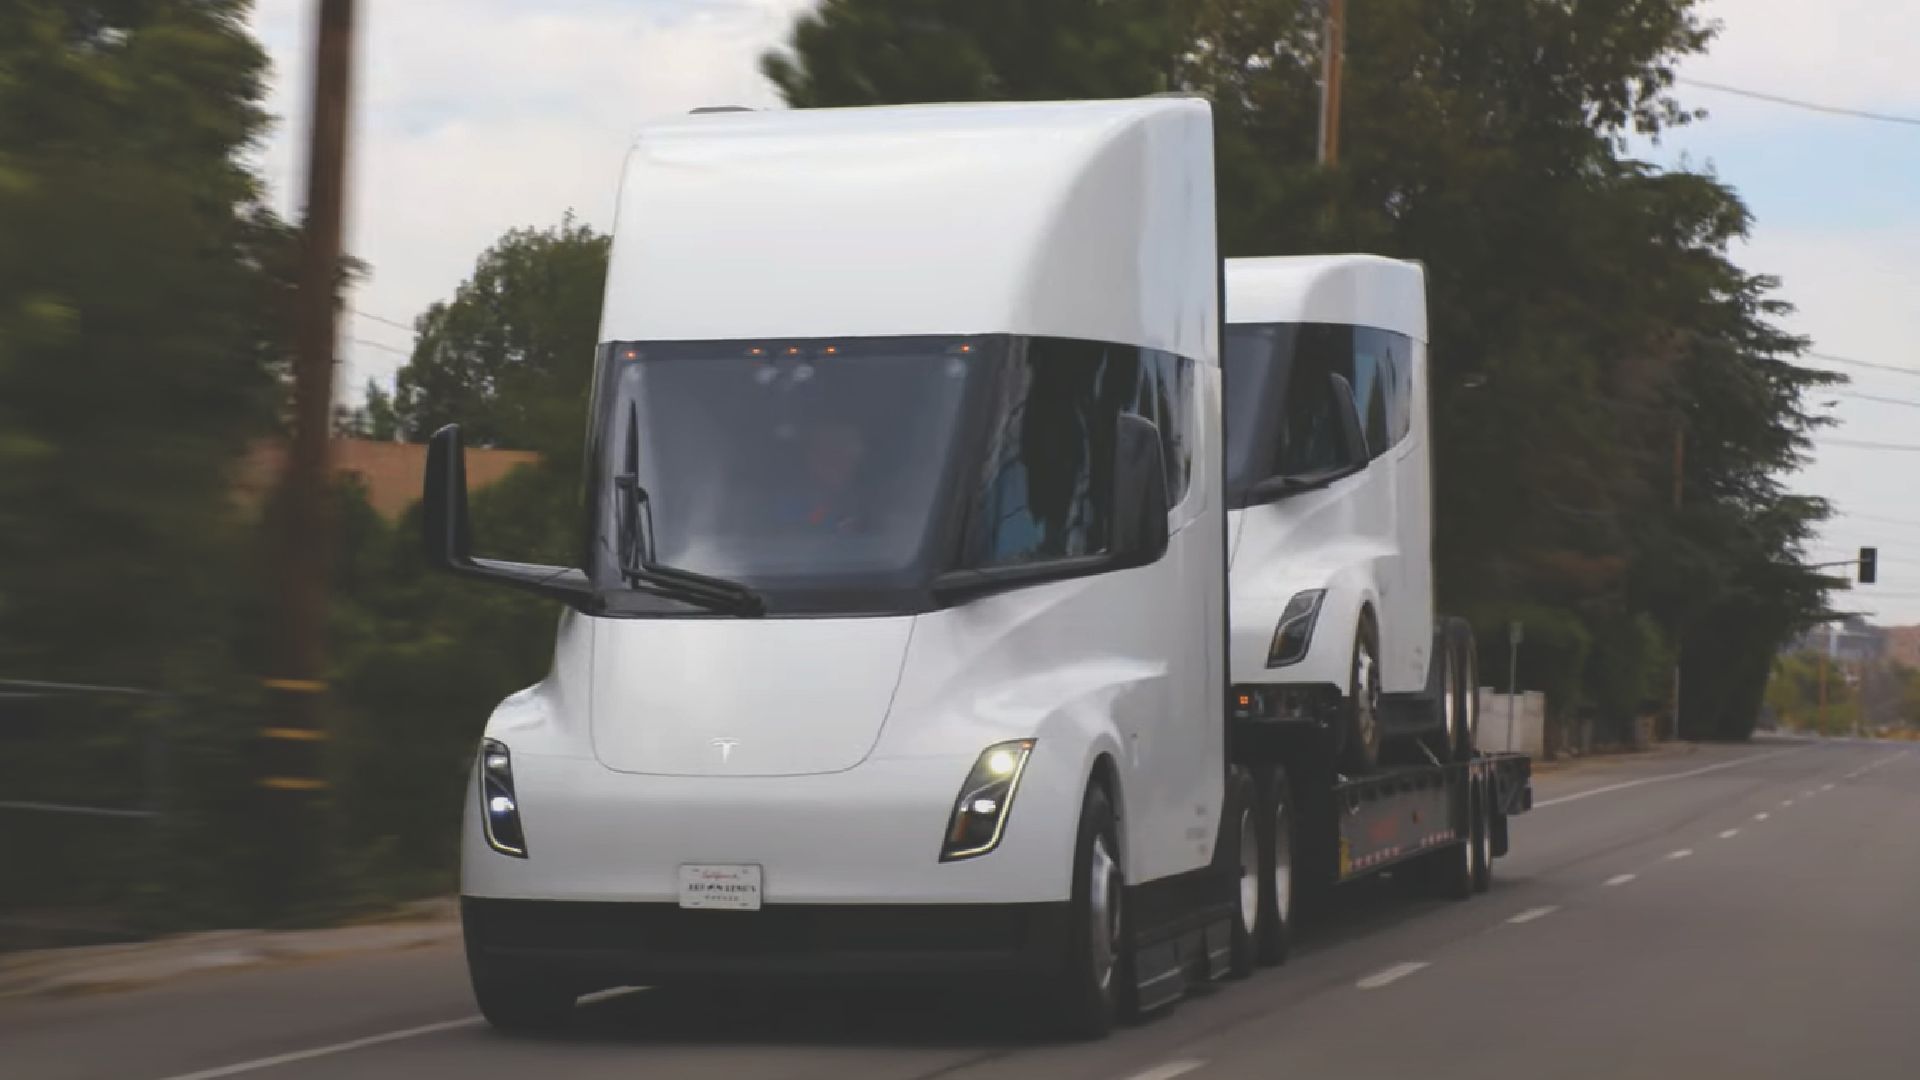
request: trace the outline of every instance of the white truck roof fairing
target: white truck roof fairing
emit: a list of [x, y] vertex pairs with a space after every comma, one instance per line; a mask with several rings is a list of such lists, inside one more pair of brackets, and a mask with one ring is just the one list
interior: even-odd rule
[[1097, 102], [970, 104], [691, 115], [649, 127], [636, 140], [621, 184], [601, 340], [701, 340], [1002, 333], [1098, 340], [1164, 350], [1217, 364], [1218, 285], [1210, 106], [1200, 99], [1159, 97]]
[[1427, 339], [1424, 268], [1418, 263], [1362, 254], [1245, 258], [1226, 261], [1228, 323], [1326, 323], [1364, 326], [1395, 332], [1425, 343]]

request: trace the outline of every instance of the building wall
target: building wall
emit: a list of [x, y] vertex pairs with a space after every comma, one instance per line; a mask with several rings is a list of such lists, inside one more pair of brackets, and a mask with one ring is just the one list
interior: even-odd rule
[[1885, 654], [1887, 658], [1910, 668], [1920, 670], [1920, 625], [1889, 628], [1885, 633]]
[[[337, 474], [357, 474], [366, 486], [370, 504], [385, 520], [396, 520], [421, 498], [427, 447], [423, 444], [337, 438], [331, 444], [333, 471]], [[275, 439], [256, 442], [242, 463], [236, 481], [236, 494], [244, 506], [257, 507], [285, 468], [286, 446]], [[502, 479], [516, 467], [538, 462], [539, 454], [529, 451], [470, 448], [465, 452], [469, 491], [478, 491]]]

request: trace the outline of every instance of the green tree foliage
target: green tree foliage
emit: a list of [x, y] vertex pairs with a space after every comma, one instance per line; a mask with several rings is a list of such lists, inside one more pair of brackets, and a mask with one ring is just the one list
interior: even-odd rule
[[[1773, 280], [1741, 271], [1726, 255], [1752, 224], [1736, 193], [1706, 173], [1660, 171], [1622, 156], [1627, 133], [1656, 134], [1691, 117], [1669, 94], [1674, 64], [1710, 43], [1696, 0], [1608, 0], [1572, 5], [1532, 0], [1378, 0], [1350, 7], [1340, 164], [1317, 165], [1319, 6], [1299, 0], [1214, 0], [1165, 7], [1054, 0], [1037, 26], [962, 3], [832, 0], [798, 22], [788, 48], [765, 59], [766, 70], [794, 106], [851, 105], [929, 100], [1136, 95], [1164, 88], [1167, 76], [1215, 101], [1223, 244], [1229, 256], [1357, 249], [1422, 260], [1428, 270], [1438, 475], [1437, 549], [1443, 604], [1459, 611], [1565, 611], [1599, 647], [1555, 709], [1596, 702], [1619, 723], [1648, 692], [1646, 666], [1664, 651], [1641, 617], [1682, 642], [1687, 730], [1700, 737], [1745, 737], [1754, 722], [1773, 649], [1823, 608], [1823, 580], [1794, 566], [1824, 503], [1785, 496], [1778, 478], [1800, 459], [1814, 425], [1800, 394], [1828, 377], [1791, 363], [1805, 343], [1779, 330]], [[1682, 509], [1673, 508], [1675, 438], [1686, 440]]]
[[578, 468], [607, 262], [608, 239], [568, 216], [559, 226], [544, 230], [512, 230], [481, 256], [472, 276], [458, 288], [452, 301], [432, 305], [417, 321], [418, 336], [411, 360], [400, 372], [392, 408], [405, 439], [422, 442], [443, 424], [459, 421], [469, 445], [536, 450], [561, 468]]
[[15, 0], [0, 6], [0, 302], [0, 672], [176, 688], [212, 679], [231, 610], [229, 570], [242, 534], [229, 509], [229, 467], [248, 437], [272, 428], [285, 267], [290, 265], [292, 233], [262, 208], [257, 180], [238, 159], [261, 133], [264, 56], [244, 30], [242, 0]]

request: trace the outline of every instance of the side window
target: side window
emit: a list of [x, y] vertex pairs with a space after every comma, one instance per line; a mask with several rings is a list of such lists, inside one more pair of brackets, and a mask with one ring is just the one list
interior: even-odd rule
[[1191, 484], [1192, 456], [1190, 423], [1194, 374], [1192, 362], [1174, 354], [1153, 350], [1145, 350], [1140, 365], [1140, 393], [1132, 411], [1154, 422], [1161, 435], [1170, 506], [1178, 506], [1183, 500]]
[[1352, 360], [1355, 397], [1364, 426], [1370, 457], [1377, 458], [1392, 444], [1391, 423], [1392, 400], [1395, 378], [1391, 352], [1384, 334], [1364, 328], [1355, 328], [1353, 332]]
[[1364, 412], [1370, 451], [1376, 456], [1405, 438], [1410, 429], [1412, 398], [1411, 342], [1403, 335], [1371, 328], [1357, 328], [1355, 332], [1355, 370], [1370, 366], [1376, 370], [1375, 384], [1384, 392], [1384, 401], [1377, 395]]
[[1275, 472], [1279, 475], [1301, 475], [1337, 468], [1342, 458], [1339, 408], [1330, 376], [1336, 373], [1352, 380], [1351, 328], [1326, 324], [1305, 324], [1300, 329], [1284, 401], [1284, 411]]

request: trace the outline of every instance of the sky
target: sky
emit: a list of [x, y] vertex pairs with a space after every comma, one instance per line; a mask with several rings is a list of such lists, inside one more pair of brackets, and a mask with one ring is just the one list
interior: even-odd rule
[[[778, 106], [777, 95], [758, 73], [758, 57], [781, 42], [804, 0], [361, 0], [347, 238], [349, 249], [372, 266], [343, 328], [342, 396], [357, 401], [368, 378], [388, 384], [410, 348], [412, 320], [431, 302], [449, 297], [484, 248], [511, 227], [555, 225], [568, 210], [602, 230], [610, 224], [620, 163], [633, 132], [644, 122], [706, 104]], [[1696, 85], [1702, 82], [1920, 120], [1920, 4], [1865, 0], [1708, 0], [1701, 9], [1722, 28], [1708, 54], [1684, 62], [1677, 96], [1710, 116], [1633, 150], [1654, 163], [1709, 169], [1740, 191], [1757, 219], [1751, 240], [1733, 253], [1743, 267], [1780, 278], [1780, 296], [1798, 309], [1784, 323], [1822, 354], [1909, 369], [1912, 375], [1809, 359], [1853, 378], [1846, 395], [1817, 395], [1841, 424], [1821, 433], [1812, 462], [1791, 480], [1794, 489], [1834, 499], [1839, 512], [1808, 555], [1817, 560], [1847, 559], [1863, 544], [1881, 549], [1880, 582], [1838, 597], [1840, 605], [1889, 624], [1920, 623], [1920, 451], [1850, 447], [1834, 440], [1920, 446], [1920, 124], [1874, 122], [1757, 101]], [[274, 62], [268, 110], [281, 119], [258, 157], [275, 203], [293, 217], [301, 196], [299, 136], [308, 115], [313, 0], [258, 0], [252, 25]]]

